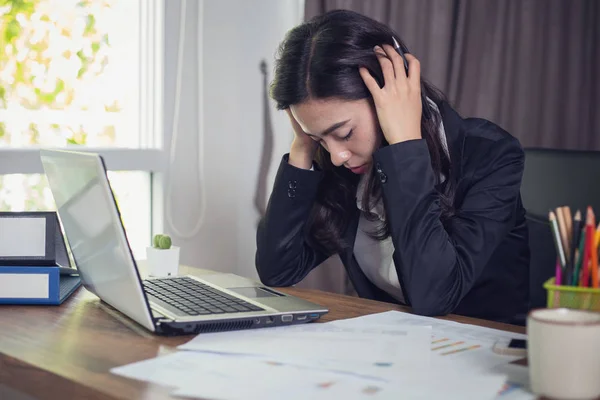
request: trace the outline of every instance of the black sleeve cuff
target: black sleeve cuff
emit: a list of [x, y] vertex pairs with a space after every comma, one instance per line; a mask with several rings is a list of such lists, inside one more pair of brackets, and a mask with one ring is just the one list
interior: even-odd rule
[[385, 190], [388, 185], [396, 186], [397, 184], [399, 189], [408, 188], [415, 185], [420, 186], [433, 187], [435, 184], [435, 177], [431, 165], [431, 161], [428, 147], [424, 139], [418, 139], [395, 144], [384, 147], [376, 151], [373, 156], [376, 174]]
[[275, 182], [272, 196], [277, 198], [300, 199], [315, 199], [317, 191], [323, 174], [317, 164], [313, 162], [314, 170], [310, 170], [299, 168], [289, 164], [289, 153], [286, 153], [282, 158]]

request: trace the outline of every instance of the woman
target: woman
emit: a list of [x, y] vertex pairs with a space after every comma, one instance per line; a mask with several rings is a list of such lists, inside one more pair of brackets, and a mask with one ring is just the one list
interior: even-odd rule
[[[448, 104], [441, 93], [421, 78], [419, 61], [410, 54], [391, 29], [360, 14], [337, 10], [318, 17], [291, 30], [281, 45], [271, 93], [279, 109], [288, 111], [295, 135], [290, 151], [282, 159], [266, 213], [258, 228], [256, 262], [257, 270], [263, 283], [272, 286], [288, 286], [300, 282], [311, 270], [333, 254], [338, 253], [357, 292], [362, 297], [410, 305], [415, 313], [432, 316], [453, 313], [505, 322], [523, 323], [528, 301], [528, 235], [519, 192], [525, 156], [518, 141], [499, 127], [484, 119], [462, 119]], [[398, 52], [392, 46], [397, 39], [408, 63], [407, 70]]]

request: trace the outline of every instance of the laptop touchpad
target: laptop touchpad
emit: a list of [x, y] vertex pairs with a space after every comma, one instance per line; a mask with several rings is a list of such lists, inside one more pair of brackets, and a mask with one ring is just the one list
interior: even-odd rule
[[239, 288], [228, 288], [228, 290], [235, 292], [248, 298], [259, 298], [274, 297], [278, 297], [282, 295], [269, 291], [268, 289], [259, 287], [241, 287]]

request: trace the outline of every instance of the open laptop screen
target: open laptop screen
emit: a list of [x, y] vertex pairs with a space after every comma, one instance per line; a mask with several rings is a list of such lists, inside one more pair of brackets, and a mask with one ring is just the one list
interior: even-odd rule
[[41, 158], [51, 191], [55, 200], [58, 213], [84, 286], [104, 301], [147, 328], [154, 331], [154, 327], [149, 306], [142, 288], [139, 276], [106, 173], [102, 158], [98, 154], [73, 152], [54, 150], [41, 150]]

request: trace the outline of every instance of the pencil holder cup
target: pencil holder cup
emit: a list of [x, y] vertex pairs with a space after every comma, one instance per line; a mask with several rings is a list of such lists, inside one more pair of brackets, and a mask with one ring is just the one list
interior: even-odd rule
[[600, 312], [600, 289], [574, 286], [555, 285], [555, 278], [553, 277], [545, 282], [544, 287], [547, 292], [547, 308], [564, 308], [585, 310], [596, 311]]

